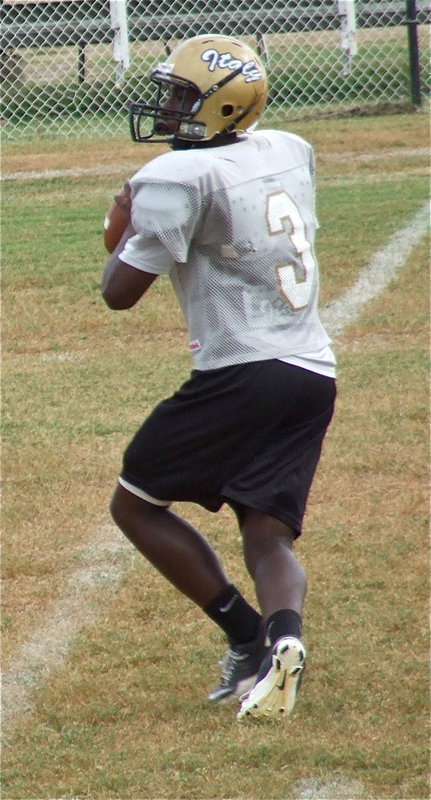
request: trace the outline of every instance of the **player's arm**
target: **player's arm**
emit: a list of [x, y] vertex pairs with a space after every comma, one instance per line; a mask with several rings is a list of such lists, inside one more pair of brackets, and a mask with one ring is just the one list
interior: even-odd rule
[[114, 310], [122, 310], [132, 307], [142, 296], [158, 276], [134, 267], [119, 259], [118, 255], [123, 249], [126, 242], [134, 233], [133, 227], [129, 224], [105, 266], [102, 278], [101, 291], [103, 298], [108, 306]]
[[102, 279], [101, 289], [102, 295], [106, 303], [111, 309], [120, 310], [132, 307], [142, 296], [153, 282], [158, 275], [147, 273], [128, 264], [118, 258], [118, 254], [122, 252], [128, 239], [135, 234], [131, 221], [131, 198], [130, 185], [126, 182], [123, 188], [114, 198], [114, 202], [107, 214], [104, 225], [104, 243], [106, 248], [111, 255], [105, 266]]

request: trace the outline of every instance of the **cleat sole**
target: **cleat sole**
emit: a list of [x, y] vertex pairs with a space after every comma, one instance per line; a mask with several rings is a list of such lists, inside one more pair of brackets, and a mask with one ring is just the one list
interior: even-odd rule
[[279, 718], [288, 714], [292, 711], [304, 669], [305, 663], [305, 652], [301, 643], [297, 640], [290, 637], [288, 642], [281, 642], [272, 658], [272, 665], [267, 674], [258, 681], [248, 694], [242, 698], [242, 705], [236, 717], [240, 720], [246, 716], [267, 717], [274, 717]]

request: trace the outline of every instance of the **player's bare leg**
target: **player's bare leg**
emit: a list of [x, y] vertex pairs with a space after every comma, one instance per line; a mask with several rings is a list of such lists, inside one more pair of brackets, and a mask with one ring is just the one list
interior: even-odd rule
[[256, 594], [264, 617], [268, 619], [273, 613], [281, 609], [291, 609], [302, 615], [307, 583], [304, 571], [293, 553], [293, 545], [295, 538], [293, 530], [280, 521], [258, 510], [246, 508], [242, 517], [241, 528], [243, 536], [245, 562], [248, 570], [255, 583]]
[[305, 650], [301, 642], [302, 612], [306, 591], [306, 575], [293, 553], [294, 531], [283, 523], [257, 510], [244, 509], [241, 527], [243, 535], [245, 560], [248, 569], [255, 582], [256, 593], [266, 622], [271, 649], [263, 661], [254, 685], [243, 698], [238, 720], [250, 715], [278, 717], [293, 710], [305, 663]]
[[118, 485], [111, 504], [111, 513], [116, 523], [135, 546], [175, 587], [202, 608], [231, 584], [229, 581], [216, 554], [210, 545], [196, 529], [183, 519], [167, 508], [154, 505], [140, 498]]
[[260, 614], [253, 609], [226, 576], [218, 558], [210, 545], [199, 532], [183, 519], [165, 507], [160, 507], [139, 498], [119, 485], [113, 497], [111, 509], [114, 520], [141, 553], [178, 589], [203, 609], [208, 616], [224, 631], [229, 640], [229, 649], [222, 663], [222, 673], [219, 686], [207, 696], [212, 702], [223, 702], [237, 698], [253, 685], [262, 659], [266, 652], [264, 645], [265, 633]]

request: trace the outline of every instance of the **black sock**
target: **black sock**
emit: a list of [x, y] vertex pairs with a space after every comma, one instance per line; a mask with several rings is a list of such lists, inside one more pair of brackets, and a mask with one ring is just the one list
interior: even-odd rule
[[301, 639], [302, 631], [302, 618], [296, 611], [289, 609], [282, 609], [275, 612], [268, 618], [267, 625], [267, 631], [271, 646], [280, 638], [286, 636], [292, 636]]
[[232, 583], [210, 602], [204, 609], [205, 613], [225, 632], [231, 643], [242, 644], [253, 641], [257, 636], [261, 622], [261, 616], [242, 596]]

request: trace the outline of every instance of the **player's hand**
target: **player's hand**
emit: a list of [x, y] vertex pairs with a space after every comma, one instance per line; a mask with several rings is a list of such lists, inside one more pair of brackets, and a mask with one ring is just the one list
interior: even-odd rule
[[131, 191], [130, 184], [126, 182], [121, 191], [114, 196], [114, 201], [105, 218], [104, 225], [104, 244], [109, 253], [112, 253], [115, 249], [131, 220]]

